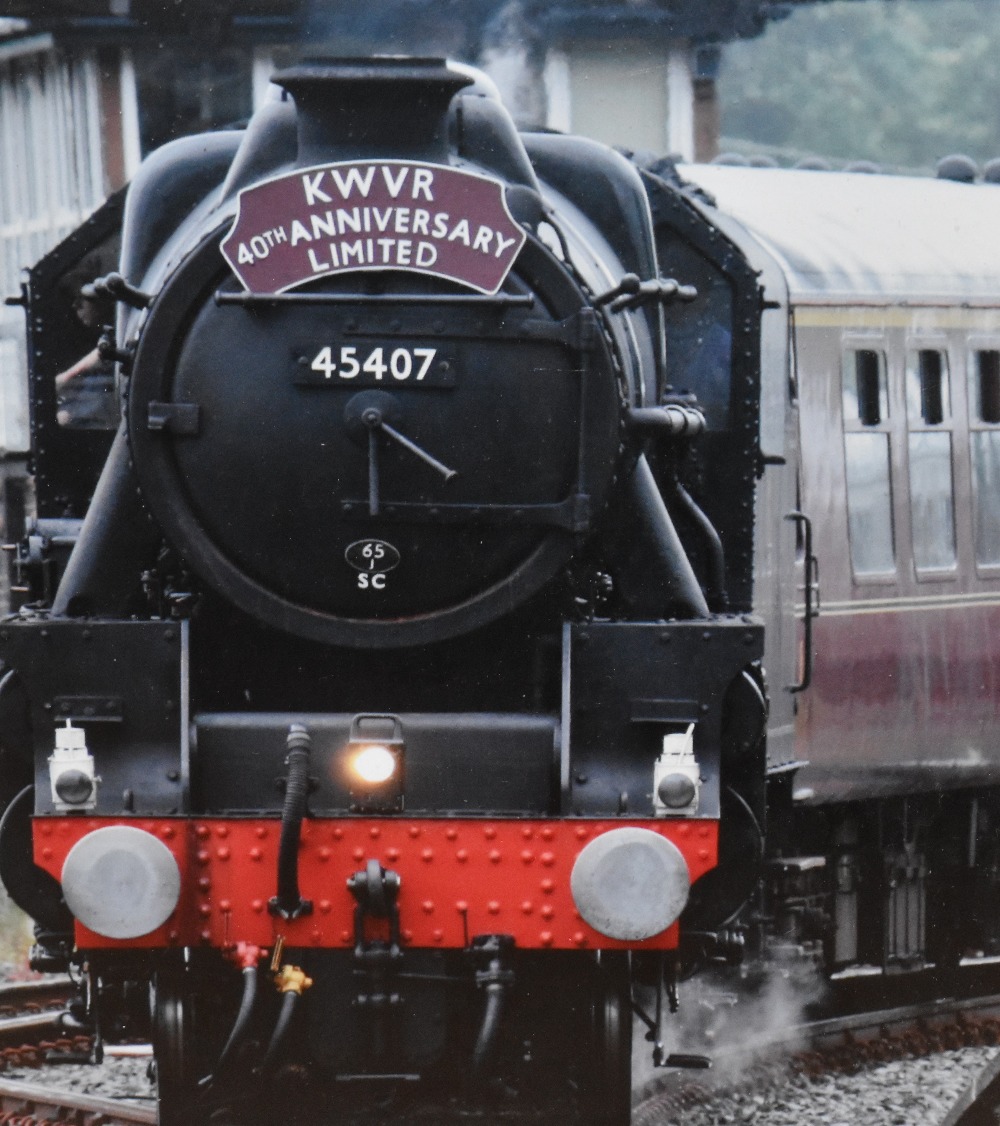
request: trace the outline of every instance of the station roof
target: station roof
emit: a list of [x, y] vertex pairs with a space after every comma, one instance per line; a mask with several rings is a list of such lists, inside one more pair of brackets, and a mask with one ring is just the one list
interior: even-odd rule
[[[175, 26], [194, 29], [204, 20], [237, 32], [267, 31], [279, 20], [285, 27], [335, 24], [343, 35], [364, 36], [366, 27], [392, 26], [396, 31], [444, 17], [465, 27], [468, 35], [474, 28], [489, 34], [491, 23], [508, 20], [509, 0], [381, 0], [375, 5], [361, 6], [351, 0], [109, 0], [0, 0], [0, 16], [28, 20], [32, 30], [65, 35], [109, 35], [153, 29], [170, 32]], [[728, 0], [724, 3], [707, 3], [701, 0], [522, 0], [516, 20], [543, 39], [594, 35], [622, 37], [636, 35], [686, 39], [713, 44], [761, 34], [769, 22], [787, 16], [792, 9], [825, 0]]]
[[1000, 260], [995, 239], [1000, 227], [1000, 185], [959, 183], [945, 180], [874, 174], [705, 165], [679, 165], [680, 177], [703, 188], [723, 211], [749, 230], [776, 260], [785, 275], [791, 297], [797, 303], [830, 304], [941, 303], [1000, 304]]
[[23, 28], [0, 29], [12, 34], [20, 30], [30, 33], [45, 32], [67, 38], [83, 36], [118, 40], [137, 33], [164, 34], [221, 31], [235, 38], [265, 38], [288, 34], [297, 28], [304, 0], [173, 0], [169, 3], [159, 0], [0, 0], [0, 19], [23, 21]]

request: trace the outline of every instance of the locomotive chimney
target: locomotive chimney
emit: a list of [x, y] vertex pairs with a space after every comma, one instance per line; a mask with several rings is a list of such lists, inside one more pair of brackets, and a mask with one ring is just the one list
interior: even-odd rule
[[383, 57], [369, 59], [334, 59], [309, 62], [278, 73], [272, 80], [293, 95], [297, 111], [298, 165], [306, 166], [344, 159], [396, 158], [448, 163], [447, 111], [452, 98], [459, 90], [471, 84], [472, 79], [448, 68], [443, 59]]

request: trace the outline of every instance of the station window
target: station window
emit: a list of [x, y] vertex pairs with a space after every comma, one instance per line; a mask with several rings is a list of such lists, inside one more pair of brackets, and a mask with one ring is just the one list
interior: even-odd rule
[[251, 64], [248, 50], [238, 47], [215, 47], [204, 49], [192, 44], [190, 52], [165, 51], [153, 45], [136, 47], [134, 54], [142, 148], [145, 154], [173, 139], [190, 134], [231, 125], [248, 117], [252, 109]]
[[845, 455], [850, 553], [853, 572], [859, 578], [891, 574], [896, 570], [890, 466], [889, 401], [885, 351], [872, 348], [858, 348], [845, 351], [842, 371]]
[[1000, 566], [1000, 349], [983, 349], [972, 352], [969, 370], [970, 398], [970, 445], [974, 509], [975, 551], [976, 563], [980, 566]]
[[948, 361], [946, 353], [939, 349], [919, 349], [908, 354], [906, 378], [910, 502], [914, 564], [917, 573], [953, 570], [957, 564], [952, 462], [951, 405]]

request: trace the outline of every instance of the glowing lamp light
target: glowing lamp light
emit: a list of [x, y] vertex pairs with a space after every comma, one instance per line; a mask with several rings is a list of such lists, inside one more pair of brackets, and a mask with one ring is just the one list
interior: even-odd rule
[[389, 714], [361, 714], [352, 720], [348, 742], [340, 759], [342, 776], [350, 796], [350, 808], [355, 812], [392, 813], [402, 812], [404, 805], [405, 743], [400, 717]]
[[379, 744], [372, 744], [364, 747], [355, 754], [351, 763], [353, 771], [365, 782], [371, 785], [379, 785], [388, 781], [396, 771], [398, 763], [397, 757], [386, 746]]

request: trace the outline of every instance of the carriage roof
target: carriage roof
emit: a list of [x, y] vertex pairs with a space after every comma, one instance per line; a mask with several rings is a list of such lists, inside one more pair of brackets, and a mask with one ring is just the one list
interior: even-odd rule
[[702, 188], [714, 198], [720, 210], [736, 219], [762, 243], [783, 270], [793, 303], [828, 304], [1000, 305], [1000, 186], [890, 175], [705, 165], [681, 165], [680, 176]]

